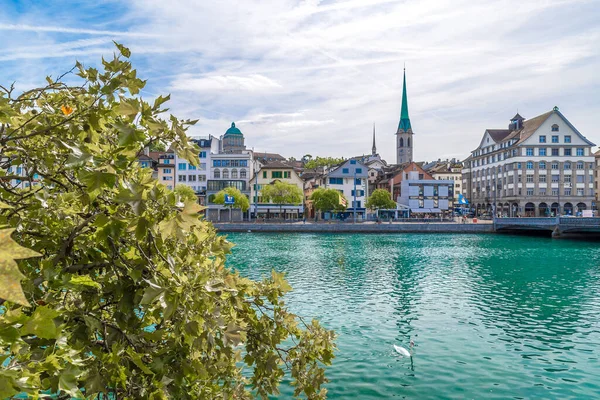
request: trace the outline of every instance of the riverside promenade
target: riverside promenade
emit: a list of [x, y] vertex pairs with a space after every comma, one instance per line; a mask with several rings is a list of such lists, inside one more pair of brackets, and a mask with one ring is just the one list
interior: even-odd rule
[[467, 234], [472, 233], [494, 233], [494, 228], [490, 220], [476, 223], [434, 222], [402, 223], [404, 222], [386, 223], [363, 222], [354, 224], [345, 222], [343, 223], [328, 223], [324, 222], [316, 223], [306, 221], [306, 223], [301, 222], [287, 223], [275, 223], [271, 222], [267, 223], [246, 222], [230, 223], [212, 223], [219, 232], [295, 232], [318, 233], [463, 233]]

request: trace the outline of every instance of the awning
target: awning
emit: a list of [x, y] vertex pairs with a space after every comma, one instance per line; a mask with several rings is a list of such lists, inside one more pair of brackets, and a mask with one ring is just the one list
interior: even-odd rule
[[440, 213], [441, 211], [440, 209], [436, 209], [420, 208], [413, 208], [412, 207], [411, 212], [418, 213]]

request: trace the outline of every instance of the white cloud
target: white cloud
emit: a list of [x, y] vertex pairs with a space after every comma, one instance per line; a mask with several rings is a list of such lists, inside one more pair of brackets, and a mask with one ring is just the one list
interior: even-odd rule
[[259, 74], [253, 74], [245, 76], [221, 75], [207, 76], [199, 78], [193, 78], [185, 76], [177, 77], [172, 84], [172, 90], [206, 92], [239, 91], [258, 92], [263, 92], [281, 88], [281, 85], [269, 78]]

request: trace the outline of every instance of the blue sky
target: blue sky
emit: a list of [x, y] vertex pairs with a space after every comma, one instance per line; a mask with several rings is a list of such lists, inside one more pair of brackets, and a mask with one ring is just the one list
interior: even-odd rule
[[582, 133], [595, 143], [600, 143], [600, 0], [505, 0], [478, 2], [470, 0], [353, 0], [335, 1], [303, 0], [220, 1], [164, 0], [30, 1], [0, 0], [0, 84], [15, 82], [20, 91], [42, 83], [45, 75], [60, 75], [78, 60], [88, 65], [98, 65], [102, 55], [111, 56], [113, 39], [131, 48], [138, 75], [150, 81], [141, 95], [149, 99], [161, 94], [172, 93], [171, 111], [179, 117], [201, 120], [191, 133], [195, 135], [221, 135], [233, 120], [245, 134], [247, 146], [298, 158], [307, 153], [314, 155], [351, 156], [371, 152], [372, 124], [376, 123], [378, 151], [389, 161], [394, 162], [395, 131], [399, 120], [403, 66], [406, 62], [410, 116], [415, 135], [415, 158], [422, 161], [443, 158], [465, 158], [478, 143], [485, 128], [503, 128], [517, 111], [528, 119], [557, 106]]

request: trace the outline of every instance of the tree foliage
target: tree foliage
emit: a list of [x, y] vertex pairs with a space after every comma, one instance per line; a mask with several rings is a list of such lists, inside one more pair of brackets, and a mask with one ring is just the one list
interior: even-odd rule
[[314, 209], [320, 211], [336, 211], [340, 212], [345, 211], [347, 207], [340, 203], [340, 196], [345, 196], [338, 191], [334, 189], [328, 188], [319, 188], [314, 191], [311, 195], [310, 199], [312, 202]]
[[[223, 205], [227, 207], [234, 208], [239, 208], [244, 212], [248, 210], [250, 206], [249, 199], [238, 189], [234, 187], [227, 187], [216, 194], [213, 200], [213, 203]], [[225, 205], [225, 195], [229, 195], [234, 197], [234, 205]]]
[[179, 198], [183, 203], [190, 202], [197, 202], [198, 198], [197, 198], [196, 194], [192, 188], [184, 184], [177, 184], [174, 189], [175, 193], [179, 196]]
[[345, 158], [322, 157], [317, 156], [316, 158], [308, 158], [304, 166], [307, 169], [313, 169], [321, 167], [329, 167], [337, 165], [343, 162]]
[[384, 189], [375, 189], [369, 197], [366, 202], [366, 207], [373, 210], [378, 209], [396, 209], [396, 204], [391, 198], [390, 192]]
[[[261, 281], [248, 280], [223, 266], [231, 245], [208, 224], [197, 217], [200, 206], [191, 202], [181, 205], [175, 193], [151, 178], [151, 171], [138, 165], [137, 156], [154, 142], [168, 142], [180, 157], [196, 163], [198, 150], [187, 141], [186, 128], [195, 122], [160, 118], [167, 95], [149, 103], [136, 96], [145, 83], [128, 62], [129, 50], [118, 44], [119, 54], [98, 69], [77, 64], [75, 70], [82, 81], [47, 78], [48, 85], [13, 96], [13, 88], [0, 87], [0, 215], [0, 287], [0, 398], [5, 399], [24, 392], [30, 398], [47, 398], [43, 393], [55, 393], [57, 398], [244, 399], [278, 393], [277, 387], [287, 372], [291, 376], [296, 395], [314, 399], [325, 397], [323, 364], [329, 364], [333, 356], [333, 332], [325, 330], [317, 321], [306, 322], [288, 311], [282, 297], [291, 288], [277, 272]], [[16, 179], [30, 187], [15, 187]]]
[[261, 190], [261, 194], [264, 200], [280, 206], [280, 215], [283, 204], [290, 204], [297, 205], [302, 203], [303, 199], [303, 192], [297, 185], [277, 180], [269, 185], [262, 186]]

